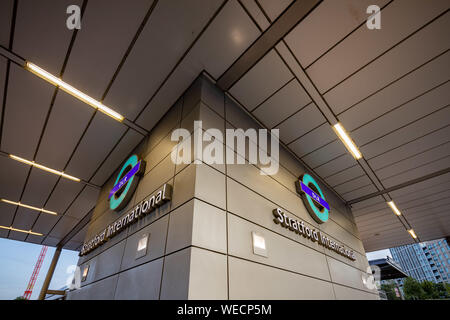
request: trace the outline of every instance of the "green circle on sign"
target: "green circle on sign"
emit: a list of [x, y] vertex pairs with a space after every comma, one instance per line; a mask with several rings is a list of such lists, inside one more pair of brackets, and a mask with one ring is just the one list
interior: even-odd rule
[[[317, 222], [322, 223], [326, 222], [328, 220], [329, 216], [329, 210], [324, 207], [320, 206], [322, 208], [319, 208], [317, 203], [310, 196], [306, 194], [303, 194], [306, 198], [309, 208], [310, 213], [312, 213], [313, 217]], [[318, 192], [321, 198], [325, 200], [325, 198], [318, 184], [313, 178], [312, 176], [308, 174], [304, 174], [302, 177], [302, 182], [307, 186], [311, 188], [311, 185], [314, 187], [313, 189]]]
[[[120, 206], [124, 200], [128, 193], [134, 179], [135, 179], [135, 175], [128, 180], [124, 189], [120, 194], [119, 196], [116, 196], [117, 191], [110, 199], [110, 210], [114, 210]], [[115, 185], [117, 184], [123, 175], [124, 171], [129, 167], [133, 168], [138, 163], [138, 159], [137, 155], [132, 155], [124, 164], [114, 184]]]

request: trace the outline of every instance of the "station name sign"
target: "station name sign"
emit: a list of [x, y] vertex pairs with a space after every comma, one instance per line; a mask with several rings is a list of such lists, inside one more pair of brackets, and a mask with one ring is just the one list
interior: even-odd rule
[[123, 230], [128, 226], [149, 213], [166, 202], [171, 200], [172, 194], [172, 187], [168, 184], [164, 184], [160, 189], [146, 199], [143, 200], [131, 210], [109, 225], [101, 232], [96, 235], [90, 240], [83, 244], [82, 248], [79, 255], [81, 256], [85, 255], [106, 242], [107, 241]]
[[346, 248], [342, 245], [331, 239], [325, 235], [320, 231], [315, 230], [308, 227], [303, 221], [292, 218], [288, 216], [284, 213], [282, 209], [278, 208], [273, 210], [273, 214], [275, 218], [273, 220], [276, 224], [280, 224], [282, 226], [319, 244], [353, 261], [357, 259], [354, 251]]

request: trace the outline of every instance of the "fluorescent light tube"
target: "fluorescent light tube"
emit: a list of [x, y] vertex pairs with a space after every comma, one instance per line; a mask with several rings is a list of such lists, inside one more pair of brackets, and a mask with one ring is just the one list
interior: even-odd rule
[[43, 234], [35, 232], [30, 231], [32, 230], [26, 231], [28, 230], [17, 229], [12, 227], [0, 226], [1, 229], [4, 229], [14, 231], [25, 233], [26, 233], [39, 236], [43, 236]]
[[61, 89], [80, 100], [93, 107], [97, 109], [120, 122], [124, 121], [124, 117], [115, 111], [104, 105], [100, 102], [96, 100], [91, 97], [68, 84], [63, 81], [59, 78], [53, 75], [34, 64], [30, 62], [26, 62], [26, 68], [33, 73], [56, 86], [60, 87]]
[[78, 182], [82, 181], [80, 179], [64, 173], [65, 172], [55, 170], [39, 164], [35, 163], [34, 161], [30, 161], [14, 155], [10, 154], [9, 157], [14, 160], [30, 165], [54, 174], [59, 175], [63, 177], [74, 181]]
[[386, 203], [391, 207], [391, 208], [394, 213], [398, 216], [402, 215], [401, 214], [401, 213], [393, 201], [390, 201]]
[[415, 239], [417, 239], [417, 235], [415, 233], [413, 229], [409, 229], [408, 232], [408, 234], [409, 232], [411, 236]]
[[362, 158], [362, 155], [358, 149], [356, 145], [347, 133], [346, 131], [340, 123], [336, 123], [333, 127], [335, 131], [339, 137], [346, 147], [350, 152], [355, 159], [358, 160]]
[[47, 210], [43, 208], [40, 208], [24, 204], [20, 202], [17, 202], [5, 199], [0, 199], [0, 201], [10, 204], [19, 206], [27, 208], [33, 210], [46, 213], [53, 215], [57, 215], [57, 213], [56, 212]]

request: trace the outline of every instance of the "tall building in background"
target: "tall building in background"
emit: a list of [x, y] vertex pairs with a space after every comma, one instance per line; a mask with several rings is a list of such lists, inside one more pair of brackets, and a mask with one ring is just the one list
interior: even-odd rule
[[445, 282], [449, 283], [450, 274], [449, 270], [450, 266], [450, 259], [449, 254], [450, 248], [448, 243], [444, 238], [439, 240], [431, 241], [426, 242], [422, 248], [424, 253], [433, 273], [436, 282]]
[[419, 281], [423, 281], [428, 280], [436, 283], [441, 282], [449, 282], [450, 273], [449, 272], [450, 265], [449, 250], [449, 245], [445, 239], [438, 239], [440, 240], [429, 241], [418, 244], [414, 244], [401, 246], [389, 249], [394, 260], [398, 262], [404, 271], [410, 276]]

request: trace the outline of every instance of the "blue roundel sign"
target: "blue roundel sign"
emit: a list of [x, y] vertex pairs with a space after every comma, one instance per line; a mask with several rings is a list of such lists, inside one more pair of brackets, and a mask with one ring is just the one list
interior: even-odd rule
[[325, 198], [318, 184], [311, 175], [307, 174], [303, 174], [297, 182], [296, 181], [297, 192], [301, 194], [304, 204], [308, 211], [315, 221], [319, 223], [323, 223], [327, 221], [329, 217], [329, 213], [330, 209], [329, 204], [325, 200]]
[[139, 178], [145, 171], [145, 162], [139, 159], [137, 155], [133, 155], [127, 159], [123, 165], [115, 181], [114, 186], [111, 190], [108, 196], [109, 204], [111, 210], [118, 211], [122, 209], [127, 205], [131, 198], [137, 186]]

